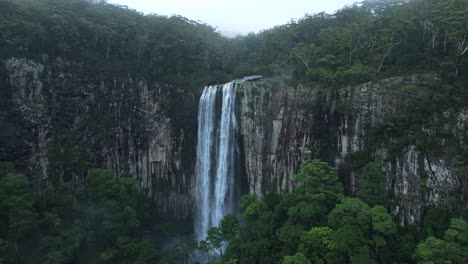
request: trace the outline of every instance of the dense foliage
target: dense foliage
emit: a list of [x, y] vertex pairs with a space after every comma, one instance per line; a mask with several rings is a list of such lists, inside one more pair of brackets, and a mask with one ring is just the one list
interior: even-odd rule
[[180, 258], [170, 250], [165, 252], [161, 248], [167, 239], [175, 236], [173, 225], [157, 215], [153, 204], [144, 193], [137, 190], [134, 180], [125, 174], [116, 178], [110, 169], [90, 169], [87, 179], [86, 192], [77, 194], [70, 183], [63, 182], [46, 191], [45, 198], [40, 198], [33, 193], [25, 176], [17, 172], [11, 164], [5, 163], [0, 165], [0, 263], [42, 263], [46, 264], [73, 263], [158, 263], [166, 260], [172, 263]]
[[226, 78], [226, 69], [222, 59], [223, 43], [227, 41], [210, 26], [186, 19], [178, 16], [168, 17], [153, 15], [146, 16], [126, 8], [108, 4], [103, 1], [67, 0], [0, 0], [0, 58], [25, 57], [41, 60], [46, 56], [50, 58], [60, 57], [71, 64], [69, 70], [85, 79], [97, 80], [105, 78], [140, 74], [149, 80], [197, 87], [203, 84]]
[[[404, 146], [413, 145], [423, 153], [439, 151], [439, 143], [447, 144], [458, 152], [456, 168], [462, 188], [468, 184], [468, 147], [451, 138], [446, 128], [454, 125], [455, 117], [468, 101], [468, 61], [468, 0], [366, 0], [332, 14], [318, 13], [259, 33], [230, 39], [222, 36], [211, 26], [177, 16], [144, 15], [128, 8], [109, 4], [104, 1], [68, 0], [0, 0], [0, 60], [16, 57], [29, 58], [48, 65], [59, 58], [65, 67], [65, 73], [81, 80], [96, 82], [112, 78], [140, 77], [152, 82], [174, 84], [188, 90], [197, 90], [204, 84], [217, 83], [251, 74], [282, 77], [306, 84], [320, 83], [332, 89], [391, 76], [431, 72], [437, 76], [423, 95], [416, 87], [406, 87], [411, 102], [405, 111], [412, 114], [391, 117], [377, 132], [381, 140], [395, 156]], [[345, 196], [335, 168], [317, 160], [303, 166], [295, 178], [297, 188], [291, 193], [270, 195], [261, 199], [252, 195], [244, 196], [239, 203], [243, 211], [239, 218], [228, 216], [198, 244], [187, 237], [174, 238], [173, 227], [155, 213], [154, 205], [143, 191], [137, 190], [132, 175], [118, 174], [106, 169], [89, 169], [86, 162], [89, 146], [81, 143], [77, 134], [58, 134], [59, 144], [49, 152], [51, 163], [69, 176], [50, 175], [48, 188], [39, 196], [31, 190], [30, 181], [9, 162], [0, 165], [0, 263], [180, 263], [201, 256], [213, 262], [236, 263], [468, 263], [468, 224], [463, 219], [468, 199], [463, 190], [454, 190], [452, 206], [429, 209], [421, 226], [396, 227], [389, 213], [389, 198], [383, 190], [385, 183], [380, 167], [367, 157], [351, 160], [359, 173], [356, 197]], [[84, 183], [77, 186], [70, 182], [72, 175], [86, 175]], [[106, 117], [95, 118], [100, 126], [109, 127]], [[68, 81], [65, 88], [75, 89], [78, 84]], [[97, 109], [104, 117], [108, 109]], [[0, 162], [4, 152], [0, 148]], [[468, 143], [468, 131], [464, 136]]]
[[[381, 205], [370, 205], [359, 198], [343, 196], [343, 188], [339, 182], [336, 170], [318, 159], [302, 166], [300, 173], [295, 176], [298, 186], [296, 190], [291, 193], [279, 195], [273, 194], [261, 200], [251, 195], [242, 197], [240, 205], [244, 212], [240, 215], [240, 225], [229, 216], [222, 220], [220, 226], [209, 231], [206, 240], [200, 243], [200, 248], [207, 253], [206, 244], [211, 245], [211, 263], [281, 263], [285, 264], [332, 263], [466, 263], [468, 259], [468, 223], [464, 220], [455, 217], [449, 221], [449, 214], [436, 227], [447, 226], [437, 234], [429, 231], [432, 220], [428, 219], [423, 223], [424, 231], [409, 226], [405, 228], [396, 226], [388, 212], [388, 209]], [[382, 201], [373, 190], [380, 187], [379, 180], [369, 178], [370, 173], [376, 178], [384, 178], [373, 171], [379, 170], [374, 163], [369, 163], [361, 173], [363, 184], [370, 192], [360, 192], [359, 196], [365, 200], [378, 198], [374, 201]], [[229, 230], [225, 236], [212, 236], [218, 229]], [[228, 245], [224, 251], [219, 250], [223, 245]], [[439, 217], [443, 209], [436, 213]]]
[[319, 13], [255, 34], [229, 39], [222, 36], [211, 26], [176, 16], [143, 15], [127, 8], [108, 4], [104, 1], [68, 0], [0, 0], [0, 58], [19, 57], [44, 58], [44, 54], [50, 58], [60, 57], [72, 64], [73, 71], [91, 79], [108, 75], [114, 76], [139, 74], [151, 80], [178, 84], [196, 89], [203, 84], [220, 82], [254, 73], [289, 76], [304, 81], [326, 83], [330, 85], [348, 85], [399, 74], [423, 72], [438, 72], [448, 78], [466, 78], [468, 46], [468, 2], [464, 0], [366, 0], [332, 14]]
[[[0, 254], [0, 262], [5, 263], [186, 263], [193, 258], [206, 260], [212, 263], [465, 263], [468, 259], [468, 223], [457, 217], [456, 212], [449, 213], [438, 207], [425, 220], [420, 230], [411, 226], [399, 227], [394, 224], [387, 208], [381, 205], [371, 206], [357, 197], [345, 197], [335, 168], [317, 159], [302, 166], [300, 172], [294, 177], [297, 187], [292, 193], [272, 194], [261, 200], [253, 195], [243, 196], [239, 204], [243, 211], [238, 218], [228, 214], [218, 226], [209, 230], [206, 239], [197, 243], [188, 237], [176, 237], [173, 245], [162, 251], [161, 246], [174, 235], [171, 226], [166, 224], [156, 215], [151, 202], [144, 193], [138, 191], [132, 178], [127, 175], [114, 176], [112, 171], [105, 169], [93, 169], [89, 171], [85, 192], [77, 195], [70, 184], [63, 182], [48, 191], [45, 199], [40, 199], [30, 190], [27, 178], [14, 170], [14, 165], [2, 162], [0, 170]], [[361, 183], [372, 190], [380, 186], [379, 181], [364, 176]], [[362, 175], [373, 174], [378, 165], [371, 163], [362, 171]], [[358, 194], [365, 200], [373, 198], [374, 192]], [[375, 178], [383, 178], [375, 173]]]
[[365, 1], [332, 14], [321, 13], [307, 16], [297, 21], [262, 32], [256, 35], [250, 35], [244, 38], [244, 45], [248, 46], [244, 55], [246, 67], [254, 67], [258, 70], [262, 70], [267, 74], [277, 74], [284, 73], [285, 69], [290, 69], [294, 77], [307, 81], [326, 83], [332, 85], [346, 85], [359, 83], [392, 75], [422, 72], [438, 72], [449, 78], [457, 78], [466, 73], [468, 45], [467, 38], [468, 2], [463, 0], [442, 1], [438, 0], [374, 0]]

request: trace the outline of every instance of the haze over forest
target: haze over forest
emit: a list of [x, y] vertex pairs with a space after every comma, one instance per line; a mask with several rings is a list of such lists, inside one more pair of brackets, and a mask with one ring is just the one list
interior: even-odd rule
[[287, 23], [293, 20], [297, 20], [308, 14], [321, 13], [319, 12], [333, 13], [339, 9], [343, 8], [347, 5], [351, 5], [358, 1], [348, 0], [314, 1], [304, 0], [280, 1], [269, 1], [265, 0], [255, 1], [248, 1], [244, 0], [236, 1], [225, 1], [205, 0], [201, 1], [179, 0], [172, 1], [156, 0], [142, 0], [138, 1], [120, 0], [111, 0], [107, 2], [126, 6], [146, 14], [154, 13], [162, 15], [180, 15], [189, 19], [206, 23], [214, 27], [223, 34], [230, 37], [234, 37], [237, 35], [246, 35], [250, 33], [254, 33]]

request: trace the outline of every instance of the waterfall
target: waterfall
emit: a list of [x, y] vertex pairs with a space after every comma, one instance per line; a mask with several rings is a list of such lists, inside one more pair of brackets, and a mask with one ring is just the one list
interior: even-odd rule
[[197, 150], [195, 200], [197, 205], [195, 216], [195, 232], [197, 240], [204, 239], [209, 228], [216, 226], [223, 217], [228, 214], [235, 214], [237, 209], [238, 193], [238, 186], [236, 178], [239, 162], [238, 131], [235, 111], [236, 91], [236, 84], [232, 82], [221, 86], [206, 86], [200, 99], [198, 119], [198, 141]]

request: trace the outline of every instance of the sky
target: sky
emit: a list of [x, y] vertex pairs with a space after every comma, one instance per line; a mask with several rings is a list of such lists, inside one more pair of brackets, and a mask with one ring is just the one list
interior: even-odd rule
[[108, 0], [109, 3], [124, 5], [130, 8], [146, 14], [153, 13], [163, 15], [180, 15], [196, 21], [206, 23], [217, 28], [218, 31], [229, 36], [234, 36], [238, 34], [244, 35], [252, 32], [256, 33], [262, 30], [287, 23], [293, 19], [298, 19], [302, 17], [306, 14], [312, 14], [324, 11], [328, 13], [332, 13], [337, 10], [358, 1], [359, 0], [233, 0], [125, 0]]

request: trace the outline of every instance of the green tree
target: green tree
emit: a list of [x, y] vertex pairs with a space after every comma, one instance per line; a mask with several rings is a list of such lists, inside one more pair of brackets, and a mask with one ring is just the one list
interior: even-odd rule
[[371, 219], [372, 223], [371, 230], [371, 235], [373, 243], [372, 248], [373, 246], [374, 252], [374, 257], [377, 260], [381, 260], [379, 257], [379, 249], [387, 246], [387, 242], [396, 232], [396, 228], [391, 217], [388, 213], [386, 208], [382, 206], [378, 205], [371, 208]]
[[344, 198], [328, 216], [328, 224], [335, 230], [334, 235], [336, 246], [336, 250], [349, 261], [365, 261], [369, 262], [374, 261], [379, 261], [379, 249], [387, 245], [387, 240], [395, 234], [396, 229], [391, 218], [386, 209], [382, 206], [376, 206], [372, 208], [358, 198]]
[[290, 53], [291, 58], [296, 59], [305, 66], [307, 71], [310, 71], [312, 67], [318, 59], [319, 53], [315, 45], [312, 43], [307, 44], [303, 43], [299, 43], [293, 50], [292, 48], [291, 55]]
[[294, 204], [288, 210], [289, 221], [302, 224], [305, 228], [309, 228], [313, 225], [319, 225], [324, 223], [322, 215], [327, 215], [333, 209], [336, 204], [343, 196], [343, 188], [338, 179], [337, 170], [326, 163], [318, 160], [314, 160], [309, 163], [302, 165], [299, 173], [293, 177], [298, 181], [298, 186], [293, 195]]
[[358, 186], [357, 196], [371, 206], [376, 205], [385, 205], [386, 203], [385, 195], [386, 181], [385, 177], [382, 171], [376, 163], [372, 162], [366, 165], [365, 167], [360, 170], [358, 180]]
[[297, 253], [293, 256], [285, 256], [282, 262], [282, 264], [311, 264], [311, 262], [301, 253]]
[[450, 221], [450, 225], [444, 235], [444, 240], [457, 243], [461, 246], [466, 247], [468, 247], [468, 223], [464, 220], [455, 218]]
[[293, 254], [298, 251], [297, 250], [300, 242], [300, 239], [304, 231], [302, 226], [300, 225], [296, 225], [289, 223], [287, 223], [277, 230], [277, 236], [278, 240], [282, 243], [282, 250], [281, 255], [288, 255]]
[[336, 250], [344, 257], [347, 262], [364, 261], [371, 262], [371, 255], [368, 246], [371, 242], [368, 236], [369, 228], [371, 224], [371, 216], [370, 209], [367, 204], [356, 198], [344, 198], [341, 203], [336, 206], [332, 211], [328, 217], [329, 226], [335, 230], [334, 236], [334, 240], [336, 244]]
[[14, 247], [14, 251], [17, 256], [20, 254], [21, 244], [27, 237], [31, 235], [35, 227], [36, 218], [34, 207], [34, 198], [32, 193], [29, 188], [29, 183], [25, 175], [14, 173], [8, 173], [0, 179], [0, 219], [2, 226], [7, 227], [7, 234], [6, 238], [13, 242]]
[[465, 220], [457, 219], [452, 219], [443, 239], [439, 239], [432, 236], [429, 237], [418, 245], [413, 255], [413, 259], [418, 263], [464, 263], [468, 261], [468, 225]]
[[315, 263], [324, 263], [327, 258], [327, 255], [335, 249], [336, 245], [333, 235], [334, 231], [328, 227], [314, 227], [308, 231], [303, 233], [300, 239], [299, 251], [305, 255], [309, 259]]
[[442, 240], [438, 239], [434, 237], [429, 237], [423, 242], [418, 245], [416, 249], [413, 257], [417, 263], [431, 263], [440, 264], [451, 263], [451, 251], [454, 251], [453, 244], [449, 244]]
[[202, 252], [208, 253], [214, 251], [222, 257], [224, 254], [224, 249], [228, 243], [236, 238], [240, 231], [240, 226], [238, 221], [236, 217], [229, 214], [222, 219], [217, 227], [213, 227], [208, 230], [207, 237], [205, 240], [201, 241], [199, 247]]
[[188, 264], [191, 258], [195, 256], [194, 254], [197, 249], [198, 246], [197, 241], [194, 240], [189, 237], [181, 237], [177, 238], [178, 242], [175, 246], [175, 251], [180, 255], [183, 257], [183, 263]]
[[240, 198], [240, 208], [244, 209], [243, 215], [244, 215], [248, 217], [257, 217], [262, 213], [263, 205], [261, 201], [257, 199], [255, 195], [245, 195]]

